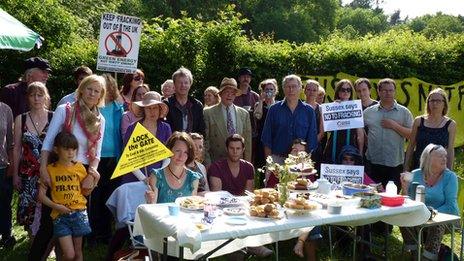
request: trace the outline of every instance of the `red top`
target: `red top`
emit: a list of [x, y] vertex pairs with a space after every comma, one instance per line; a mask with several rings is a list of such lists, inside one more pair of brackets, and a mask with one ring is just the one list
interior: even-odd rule
[[227, 191], [233, 195], [238, 196], [244, 195], [245, 187], [248, 180], [254, 180], [254, 167], [250, 162], [240, 159], [240, 168], [238, 176], [234, 177], [231, 172], [226, 159], [222, 159], [212, 163], [208, 170], [208, 177], [216, 177], [222, 180], [222, 190]]

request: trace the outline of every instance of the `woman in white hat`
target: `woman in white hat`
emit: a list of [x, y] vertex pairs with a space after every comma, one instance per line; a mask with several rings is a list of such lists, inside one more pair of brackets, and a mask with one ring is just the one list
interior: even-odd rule
[[[169, 111], [168, 106], [161, 101], [161, 96], [158, 92], [150, 91], [145, 93], [141, 101], [134, 102], [134, 110], [140, 110], [141, 115], [143, 115], [141, 120], [135, 122], [128, 127], [123, 140], [126, 145], [137, 123], [139, 123], [153, 134], [158, 140], [164, 144], [173, 133], [169, 124], [163, 121]], [[162, 161], [160, 161], [141, 169], [144, 174], [147, 175], [147, 170], [154, 168], [160, 168]], [[122, 183], [132, 182], [139, 180], [133, 175], [124, 175], [122, 178]]]

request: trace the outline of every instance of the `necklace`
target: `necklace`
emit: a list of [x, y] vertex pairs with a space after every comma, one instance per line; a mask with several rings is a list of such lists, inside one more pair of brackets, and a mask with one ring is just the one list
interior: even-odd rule
[[34, 121], [32, 115], [30, 111], [28, 114], [34, 128], [38, 136], [39, 135], [40, 137], [41, 132], [39, 132], [38, 127], [39, 127], [40, 119], [40, 115], [38, 116], [39, 120], [38, 121]]
[[173, 171], [172, 170], [168, 164], [168, 168], [170, 172], [172, 175], [173, 176], [174, 176], [178, 184], [181, 184], [181, 180], [183, 176], [184, 170], [183, 168], [179, 176], [175, 175]]

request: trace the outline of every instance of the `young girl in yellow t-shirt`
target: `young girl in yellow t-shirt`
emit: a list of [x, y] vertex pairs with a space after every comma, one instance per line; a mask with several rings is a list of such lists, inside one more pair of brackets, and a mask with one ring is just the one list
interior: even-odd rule
[[[54, 236], [58, 238], [59, 243], [62, 250], [64, 260], [83, 260], [82, 249], [82, 237], [91, 232], [86, 209], [87, 200], [84, 196], [89, 195], [91, 191], [82, 189], [81, 183], [94, 181], [92, 175], [88, 174], [83, 164], [74, 161], [77, 153], [78, 146], [78, 142], [76, 138], [72, 133], [64, 132], [60, 132], [56, 137], [54, 143], [54, 153], [58, 156], [58, 160], [46, 166], [50, 176], [51, 186], [47, 188], [45, 184], [41, 183], [38, 196], [40, 201], [44, 204], [52, 208], [51, 216], [53, 220], [54, 230]], [[47, 197], [46, 193], [49, 188], [51, 192], [51, 199]]]

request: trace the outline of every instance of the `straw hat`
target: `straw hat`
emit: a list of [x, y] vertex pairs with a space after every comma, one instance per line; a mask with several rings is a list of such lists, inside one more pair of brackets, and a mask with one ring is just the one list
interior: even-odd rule
[[161, 96], [158, 92], [152, 91], [150, 91], [145, 93], [141, 101], [136, 102], [132, 103], [137, 106], [134, 107], [138, 107], [142, 108], [147, 107], [153, 105], [159, 105], [160, 107], [160, 113], [159, 118], [165, 118], [168, 113], [169, 109], [167, 105], [163, 102], [161, 100]]
[[241, 90], [237, 88], [237, 83], [235, 79], [231, 78], [229, 78], [225, 77], [221, 82], [220, 87], [219, 93], [220, 93], [227, 88], [231, 88], [235, 90], [236, 90], [236, 96], [240, 96], [241, 94]]

